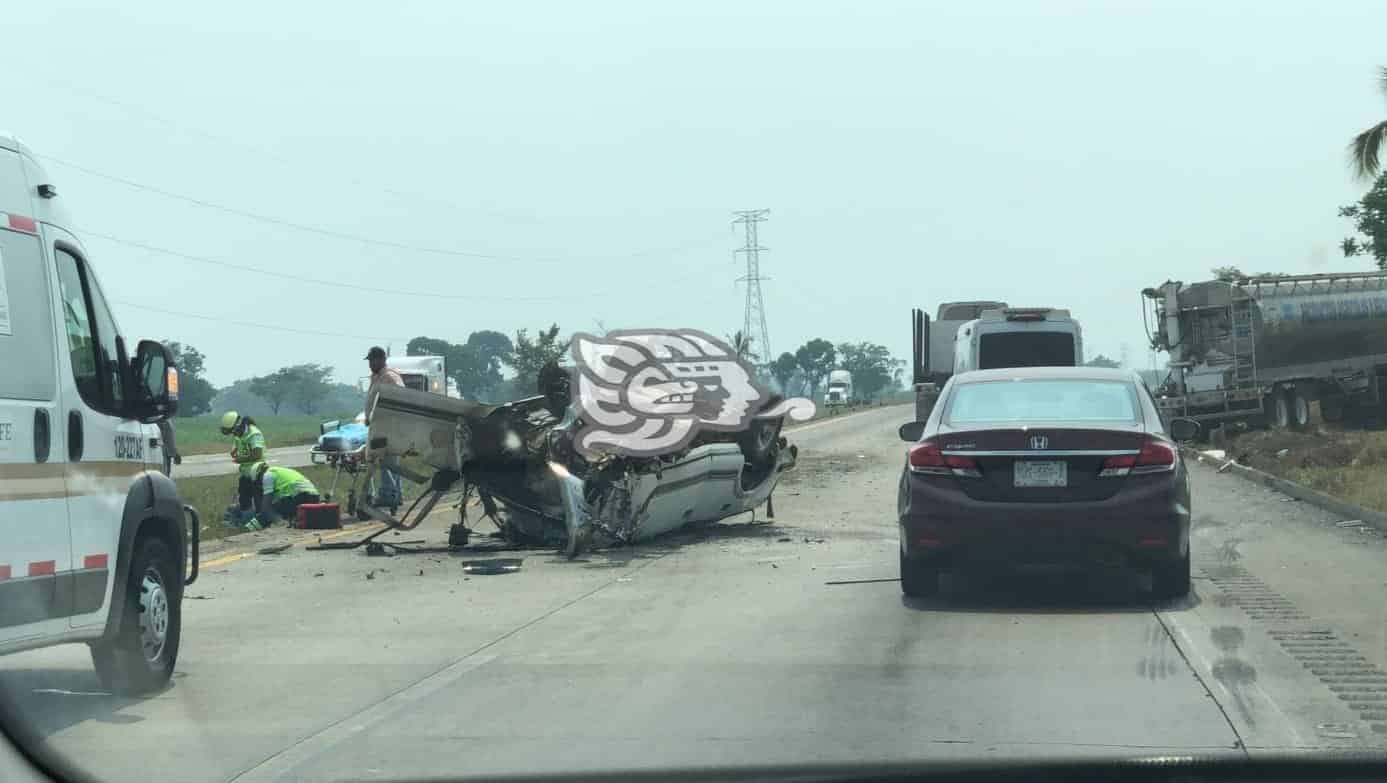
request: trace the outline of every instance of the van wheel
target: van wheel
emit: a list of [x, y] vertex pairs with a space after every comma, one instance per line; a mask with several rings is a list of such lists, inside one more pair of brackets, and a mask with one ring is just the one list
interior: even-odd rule
[[120, 695], [143, 695], [163, 688], [172, 676], [180, 641], [182, 587], [176, 561], [169, 547], [161, 538], [147, 538], [137, 544], [126, 584], [117, 588], [126, 590], [123, 614], [119, 619], [114, 637], [90, 645], [93, 662], [98, 676], [109, 691]]

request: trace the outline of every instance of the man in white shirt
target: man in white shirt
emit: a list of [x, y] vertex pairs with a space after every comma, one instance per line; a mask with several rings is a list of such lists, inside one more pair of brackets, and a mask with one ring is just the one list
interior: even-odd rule
[[[397, 508], [401, 502], [401, 481], [399, 471], [399, 457], [387, 455], [381, 459], [379, 489], [373, 500], [377, 508]], [[371, 373], [371, 379], [367, 394], [367, 405], [370, 406], [373, 394], [380, 385], [394, 385], [404, 387], [404, 382], [399, 373], [386, 365], [386, 353], [383, 348], [376, 346], [371, 348], [366, 356]], [[368, 427], [370, 422], [370, 413], [369, 409], [365, 413]]]

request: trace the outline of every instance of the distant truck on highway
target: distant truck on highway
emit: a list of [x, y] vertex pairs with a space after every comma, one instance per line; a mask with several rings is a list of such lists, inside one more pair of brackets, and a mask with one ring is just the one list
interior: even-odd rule
[[1311, 423], [1311, 403], [1318, 401], [1323, 420], [1365, 423], [1383, 415], [1387, 369], [1387, 272], [1374, 272], [1244, 277], [1187, 284], [1172, 280], [1142, 292], [1152, 310], [1145, 312], [1148, 333], [1152, 333], [1151, 316], [1155, 318], [1152, 348], [1169, 353], [1168, 376], [1155, 392], [1163, 417], [1182, 416], [1205, 422], [1220, 422], [1279, 428], [1304, 428]]
[[944, 385], [952, 375], [973, 370], [1031, 366], [1077, 366], [1083, 363], [1082, 332], [1079, 324], [1066, 309], [1046, 308], [1014, 308], [1001, 301], [944, 302], [939, 308], [934, 321], [921, 309], [912, 310], [913, 352], [913, 382], [916, 398], [916, 421], [926, 421]]
[[852, 376], [850, 371], [843, 369], [831, 370], [828, 377], [824, 399], [825, 406], [832, 412], [853, 405], [856, 401], [853, 395]]
[[[387, 358], [387, 366], [399, 373], [406, 387], [421, 391], [439, 394], [454, 398], [461, 398], [456, 382], [448, 375], [445, 356], [392, 356]], [[361, 377], [358, 382], [359, 390], [365, 392], [370, 386], [370, 377]]]

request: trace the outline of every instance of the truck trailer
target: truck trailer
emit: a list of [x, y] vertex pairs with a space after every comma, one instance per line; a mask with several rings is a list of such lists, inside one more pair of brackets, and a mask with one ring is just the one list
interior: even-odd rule
[[1311, 403], [1318, 401], [1324, 421], [1364, 421], [1378, 418], [1383, 408], [1383, 378], [1387, 373], [1387, 271], [1250, 277], [1185, 284], [1174, 280], [1142, 292], [1150, 311], [1144, 312], [1153, 349], [1169, 353], [1168, 377], [1155, 391], [1163, 416], [1183, 416], [1198, 420], [1280, 428], [1304, 428], [1311, 422]]

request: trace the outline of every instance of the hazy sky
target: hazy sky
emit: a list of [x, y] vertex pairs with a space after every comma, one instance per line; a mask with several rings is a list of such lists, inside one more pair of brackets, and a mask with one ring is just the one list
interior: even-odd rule
[[[1363, 192], [1345, 167], [1345, 142], [1387, 112], [1375, 81], [1387, 11], [1382, 1], [1316, 3], [1121, 3], [393, 2], [386, 5], [247, 1], [218, 6], [162, 0], [114, 4], [50, 0], [7, 7], [0, 61], [0, 124], [44, 154], [93, 171], [283, 221], [374, 239], [373, 245], [191, 205], [49, 161], [51, 177], [76, 220], [127, 337], [179, 339], [203, 350], [215, 384], [296, 362], [326, 362], [348, 381], [365, 373], [365, 348], [422, 334], [461, 341], [475, 329], [690, 327], [726, 334], [740, 327], [743, 299], [731, 210], [771, 208], [762, 230], [764, 290], [775, 354], [814, 338], [884, 343], [903, 359], [909, 351], [908, 309], [957, 298], [1069, 307], [1085, 326], [1087, 352], [1146, 361], [1139, 290], [1167, 279], [1204, 280], [1214, 265], [1292, 272], [1370, 268], [1367, 261], [1340, 259], [1336, 245], [1350, 227], [1335, 212]], [[242, 266], [433, 295], [378, 294], [291, 281], [137, 248], [93, 233]], [[135, 306], [323, 333], [310, 336], [161, 313]]]

